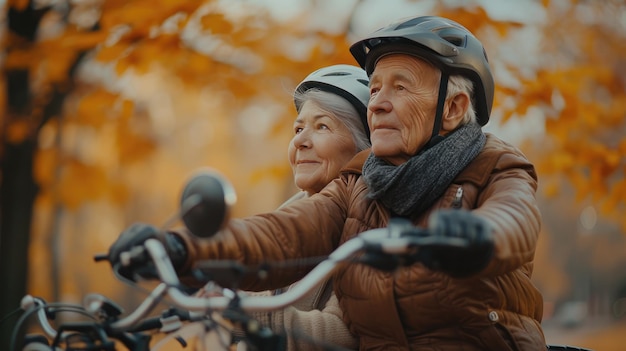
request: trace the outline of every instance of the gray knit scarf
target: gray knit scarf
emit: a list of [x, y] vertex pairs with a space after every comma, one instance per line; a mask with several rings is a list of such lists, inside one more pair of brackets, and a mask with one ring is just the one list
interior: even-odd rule
[[368, 198], [379, 200], [396, 215], [407, 217], [416, 217], [430, 207], [445, 191], [454, 179], [481, 151], [486, 141], [486, 137], [477, 123], [468, 123], [448, 135], [432, 147], [416, 155], [400, 166], [391, 165], [371, 153], [363, 166], [362, 176], [369, 188]]

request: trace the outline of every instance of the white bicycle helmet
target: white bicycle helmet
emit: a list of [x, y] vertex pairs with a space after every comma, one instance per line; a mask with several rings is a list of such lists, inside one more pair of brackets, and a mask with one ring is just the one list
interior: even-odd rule
[[[367, 136], [369, 137], [369, 128], [367, 122], [367, 105], [370, 97], [369, 84], [369, 80], [365, 71], [361, 67], [345, 64], [338, 64], [319, 69], [309, 74], [296, 88], [296, 92], [304, 92], [312, 88], [316, 88], [320, 90], [336, 94], [344, 98], [352, 104], [358, 112], [364, 127]], [[294, 100], [296, 110], [300, 113], [300, 101]]]

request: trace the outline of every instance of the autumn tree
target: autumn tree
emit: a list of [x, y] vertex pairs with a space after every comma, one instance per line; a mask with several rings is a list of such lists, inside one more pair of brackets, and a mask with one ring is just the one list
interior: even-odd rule
[[[542, 32], [543, 36], [541, 67], [532, 74], [519, 76], [524, 88], [510, 94], [518, 103], [516, 113], [523, 115], [539, 110], [545, 115], [545, 133], [547, 137], [529, 142], [526, 148], [537, 161], [537, 167], [542, 177], [542, 187], [546, 205], [560, 209], [561, 214], [571, 210], [570, 225], [548, 218], [548, 212], [560, 217], [553, 209], [548, 209], [544, 220], [550, 242], [548, 255], [565, 271], [567, 288], [560, 296], [564, 299], [584, 300], [589, 303], [589, 319], [600, 313], [611, 314], [611, 305], [626, 280], [623, 268], [626, 263], [625, 245], [626, 219], [623, 214], [626, 209], [626, 73], [623, 66], [626, 55], [626, 32], [623, 22], [626, 6], [622, 1], [590, 2], [573, 2], [568, 8], [555, 1], [548, 3], [547, 10], [550, 18], [558, 19], [558, 26], [548, 20]], [[556, 281], [551, 277], [544, 277], [545, 286]], [[569, 200], [569, 205], [558, 206]]]
[[[626, 93], [626, 70], [623, 64], [626, 57], [626, 33], [622, 19], [626, 11], [626, 5], [621, 1], [608, 1], [601, 3], [572, 1], [568, 7], [557, 1], [545, 1], [548, 19], [541, 29], [540, 65], [533, 71], [515, 70], [520, 86], [502, 90], [502, 98], [511, 96], [516, 105], [505, 111], [503, 122], [512, 116], [526, 116], [534, 109], [540, 111], [545, 119], [545, 138], [534, 138], [533, 143], [526, 146], [529, 151], [538, 151], [538, 168], [541, 174], [564, 176], [573, 188], [576, 201], [590, 200], [602, 215], [621, 223], [622, 231], [626, 233], [626, 218], [622, 215], [626, 209]], [[548, 196], [566, 196], [559, 177], [546, 178], [551, 180], [544, 188]]]
[[[19, 306], [20, 294], [24, 296], [29, 262], [27, 253], [30, 240], [32, 210], [39, 187], [34, 178], [33, 161], [37, 148], [38, 134], [43, 125], [60, 114], [65, 96], [71, 88], [71, 81], [75, 66], [82, 54], [85, 47], [81, 44], [68, 53], [59, 53], [57, 57], [63, 56], [62, 60], [40, 61], [40, 56], [52, 47], [38, 44], [38, 35], [42, 20], [51, 8], [47, 6], [35, 8], [26, 1], [9, 2], [6, 13], [7, 33], [4, 39], [5, 57], [2, 84], [5, 93], [0, 105], [3, 110], [3, 117], [0, 129], [1, 139], [0, 154], [2, 158], [0, 175], [2, 180], [0, 191], [1, 204], [0, 223], [0, 280], [8, 282], [0, 292], [0, 315], [5, 315]], [[0, 348], [8, 349], [9, 334], [7, 328], [2, 328]], [[39, 74], [38, 69], [46, 65], [44, 77]]]

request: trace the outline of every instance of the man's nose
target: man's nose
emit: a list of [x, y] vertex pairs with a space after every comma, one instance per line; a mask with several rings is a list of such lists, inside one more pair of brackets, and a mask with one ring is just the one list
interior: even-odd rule
[[392, 110], [392, 105], [389, 99], [388, 100], [388, 95], [386, 90], [380, 89], [375, 95], [370, 98], [368, 105], [368, 109], [373, 113], [388, 112]]

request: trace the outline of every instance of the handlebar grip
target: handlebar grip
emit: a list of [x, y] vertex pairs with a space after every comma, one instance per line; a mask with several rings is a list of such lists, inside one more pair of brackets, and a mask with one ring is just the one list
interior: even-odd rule
[[150, 256], [146, 250], [143, 246], [133, 246], [129, 251], [125, 251], [120, 254], [120, 261], [121, 265], [126, 267], [130, 266], [134, 264], [141, 264], [146, 262], [150, 260]]
[[161, 328], [162, 326], [161, 317], [154, 317], [152, 318], [146, 319], [144, 320], [140, 323], [132, 328], [131, 328], [127, 331], [131, 332], [139, 332], [151, 330], [157, 330]]
[[466, 238], [455, 237], [439, 236], [423, 236], [413, 237], [407, 236], [413, 243], [415, 245], [420, 248], [435, 247], [443, 248], [460, 249], [466, 248], [470, 247], [470, 241]]
[[102, 254], [97, 254], [93, 257], [95, 262], [106, 261], [110, 260], [109, 259], [109, 257], [108, 253], [100, 253]]
[[139, 332], [152, 330], [156, 330], [164, 328], [166, 329], [173, 330], [178, 329], [181, 325], [181, 321], [191, 321], [192, 317], [189, 311], [182, 310], [171, 308], [165, 311], [159, 316], [154, 317], [145, 319], [140, 323], [128, 330], [130, 332]]

